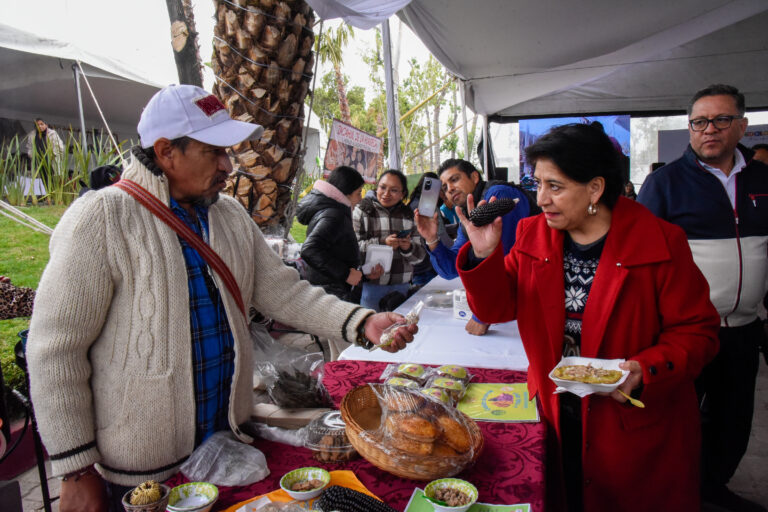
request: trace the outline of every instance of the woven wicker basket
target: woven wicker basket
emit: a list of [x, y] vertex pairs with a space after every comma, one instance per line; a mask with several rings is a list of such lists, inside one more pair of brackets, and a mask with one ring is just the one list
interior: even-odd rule
[[377, 467], [396, 476], [418, 480], [432, 480], [456, 475], [478, 458], [483, 446], [483, 437], [476, 423], [470, 418], [464, 415], [473, 447], [470, 453], [454, 456], [418, 455], [391, 449], [383, 449], [374, 432], [379, 428], [382, 411], [375, 393], [368, 384], [353, 389], [344, 396], [340, 408], [342, 416], [346, 424], [346, 432], [350, 442], [361, 456]]

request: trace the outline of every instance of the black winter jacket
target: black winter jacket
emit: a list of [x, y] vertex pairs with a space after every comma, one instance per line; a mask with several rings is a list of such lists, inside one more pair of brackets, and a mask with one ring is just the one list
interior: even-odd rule
[[360, 264], [360, 254], [356, 236], [352, 225], [351, 208], [313, 189], [298, 205], [297, 216], [299, 222], [308, 226], [306, 239], [302, 247], [301, 256], [307, 265], [307, 278], [313, 284], [322, 286], [325, 290], [345, 300], [349, 300], [352, 287], [346, 283], [350, 268], [357, 268]]

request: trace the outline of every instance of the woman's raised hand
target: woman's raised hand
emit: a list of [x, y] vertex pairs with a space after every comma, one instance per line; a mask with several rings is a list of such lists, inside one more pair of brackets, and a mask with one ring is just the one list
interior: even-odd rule
[[[483, 258], [490, 256], [493, 252], [501, 240], [502, 228], [502, 218], [498, 217], [492, 222], [484, 226], [478, 227], [471, 223], [459, 206], [456, 210], [457, 215], [467, 234], [476, 257]], [[473, 195], [469, 194], [467, 197], [467, 211], [471, 212], [475, 207]], [[484, 205], [486, 201], [482, 200], [477, 206]], [[496, 200], [495, 196], [490, 198], [490, 203]]]

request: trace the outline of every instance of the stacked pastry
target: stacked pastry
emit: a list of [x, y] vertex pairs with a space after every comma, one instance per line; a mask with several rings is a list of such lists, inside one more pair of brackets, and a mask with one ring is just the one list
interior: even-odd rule
[[473, 443], [463, 417], [450, 407], [406, 390], [385, 387], [379, 396], [382, 407], [382, 444], [392, 449], [414, 455], [448, 457], [463, 455], [471, 451]]

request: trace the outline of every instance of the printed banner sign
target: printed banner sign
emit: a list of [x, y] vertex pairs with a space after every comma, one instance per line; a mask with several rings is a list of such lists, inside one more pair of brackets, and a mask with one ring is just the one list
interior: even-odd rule
[[326, 176], [338, 166], [345, 165], [356, 169], [363, 177], [366, 183], [372, 183], [376, 182], [377, 158], [382, 150], [382, 140], [375, 136], [335, 119], [334, 118], [332, 125], [324, 162], [324, 172]]

